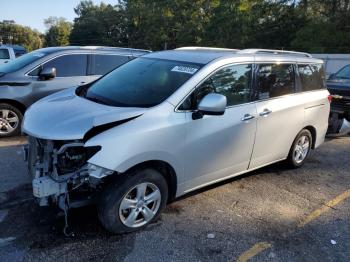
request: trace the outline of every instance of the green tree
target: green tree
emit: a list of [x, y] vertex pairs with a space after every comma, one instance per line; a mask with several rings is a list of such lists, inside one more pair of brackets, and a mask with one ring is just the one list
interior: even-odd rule
[[226, 47], [231, 48], [257, 48], [296, 49], [301, 51], [320, 52], [350, 52], [350, 0], [238, 0], [234, 1], [218, 0], [119, 0], [115, 6], [103, 4], [94, 5], [92, 1], [83, 1], [74, 9], [78, 17], [75, 19], [70, 39], [71, 44], [84, 45], [99, 45], [126, 46], [156, 50], [169, 49], [189, 45]]
[[295, 37], [291, 42], [291, 46], [296, 49], [310, 52], [331, 53], [346, 53], [350, 52], [350, 0], [303, 0], [298, 7], [298, 12], [305, 16], [305, 25], [297, 31]]
[[0, 22], [0, 40], [5, 44], [16, 44], [24, 46], [28, 51], [31, 51], [42, 47], [43, 43], [42, 39], [42, 35], [37, 31], [25, 26], [19, 25], [14, 23]]
[[75, 45], [97, 45], [120, 46], [127, 46], [127, 37], [125, 13], [122, 5], [113, 6], [102, 3], [99, 5], [94, 5], [92, 1], [82, 1], [75, 9], [75, 13], [79, 16], [74, 21], [73, 28], [70, 37], [70, 42]]
[[143, 0], [129, 0], [123, 2], [124, 8], [127, 14], [129, 43], [130, 46], [140, 47], [157, 50], [168, 48], [168, 49], [186, 45], [202, 45], [206, 28], [211, 18], [213, 9], [219, 4], [219, 0], [194, 0], [190, 1], [184, 0], [162, 1], [152, 0], [147, 1]]
[[71, 32], [72, 24], [69, 22], [64, 18], [52, 17], [50, 17], [46, 19], [45, 18], [44, 23], [48, 29], [45, 35], [45, 45], [48, 46], [64, 46], [69, 45], [69, 37]]

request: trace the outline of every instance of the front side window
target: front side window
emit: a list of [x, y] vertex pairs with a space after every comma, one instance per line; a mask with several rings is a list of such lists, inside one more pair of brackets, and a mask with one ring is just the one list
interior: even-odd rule
[[85, 97], [96, 102], [119, 107], [151, 107], [160, 104], [172, 94], [198, 71], [203, 66], [200, 64], [177, 61], [150, 58], [144, 57], [140, 57], [122, 65], [99, 80], [90, 86], [86, 92]]
[[299, 64], [298, 67], [298, 71], [301, 83], [302, 89], [302, 91], [310, 91], [327, 88], [326, 87], [325, 80], [325, 73], [322, 64]]
[[10, 57], [8, 49], [0, 49], [0, 59], [10, 59]]
[[72, 55], [66, 55], [60, 56], [49, 61], [38, 68], [29, 73], [30, 76], [38, 76], [42, 68], [56, 68], [56, 77], [61, 77], [86, 76], [87, 66], [87, 55], [85, 54], [76, 54]]
[[257, 88], [257, 92], [258, 100], [268, 99], [285, 95], [291, 94], [295, 92], [295, 79], [293, 65], [291, 64], [259, 64], [258, 67]]
[[227, 100], [227, 106], [232, 106], [242, 104], [250, 101], [251, 90], [251, 86], [252, 64], [241, 64], [239, 65], [234, 65], [223, 68], [216, 72], [202, 83], [194, 92], [193, 94], [189, 96], [179, 108], [179, 110], [195, 110], [203, 97], [210, 93], [216, 93], [221, 94], [226, 96]]
[[109, 72], [130, 60], [127, 56], [115, 55], [109, 55], [105, 54], [107, 55], [94, 55], [92, 56], [93, 66], [92, 71], [92, 75], [104, 75]]

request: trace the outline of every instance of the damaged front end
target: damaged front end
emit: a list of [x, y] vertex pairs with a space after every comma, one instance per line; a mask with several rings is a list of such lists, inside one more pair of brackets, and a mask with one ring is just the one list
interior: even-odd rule
[[114, 171], [90, 164], [87, 161], [102, 148], [98, 146], [90, 147], [85, 147], [83, 141], [59, 141], [39, 139], [33, 137], [29, 137], [29, 143], [25, 150], [25, 155], [27, 159], [29, 172], [32, 177], [33, 193], [40, 206], [45, 206], [53, 204], [59, 206], [62, 210], [66, 211], [70, 208], [78, 207], [94, 203], [96, 196], [103, 188], [103, 178], [114, 173]]

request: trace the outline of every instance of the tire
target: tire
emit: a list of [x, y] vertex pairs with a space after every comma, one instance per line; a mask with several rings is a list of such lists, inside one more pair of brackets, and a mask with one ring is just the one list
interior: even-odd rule
[[305, 162], [312, 148], [313, 140], [312, 135], [310, 131], [306, 129], [303, 129], [297, 136], [294, 141], [292, 145], [287, 159], [286, 162], [289, 167], [296, 168], [301, 167]]
[[13, 136], [20, 135], [21, 131], [21, 126], [23, 118], [23, 115], [20, 110], [13, 106], [9, 104], [4, 103], [0, 103], [0, 138]]
[[[112, 233], [120, 234], [127, 233], [139, 230], [156, 220], [167, 203], [168, 193], [168, 186], [166, 181], [162, 174], [153, 169], [148, 168], [144, 169], [136, 169], [127, 174], [121, 175], [124, 176], [115, 180], [103, 191], [98, 206], [98, 213], [99, 219], [105, 229]], [[145, 200], [136, 200], [140, 199], [137, 195], [142, 192], [145, 187], [147, 192], [143, 195]], [[160, 198], [156, 201], [147, 203], [147, 198], [151, 197], [151, 193], [155, 200], [158, 196]]]

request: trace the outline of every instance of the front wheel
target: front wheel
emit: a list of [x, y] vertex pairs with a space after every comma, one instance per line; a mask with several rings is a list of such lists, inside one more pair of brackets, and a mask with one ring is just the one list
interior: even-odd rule
[[304, 163], [311, 150], [313, 141], [312, 136], [312, 135], [309, 130], [305, 129], [303, 129], [297, 136], [293, 143], [288, 156], [287, 160], [287, 164], [292, 167], [297, 168], [297, 167], [301, 167]]
[[23, 118], [23, 114], [15, 107], [11, 105], [4, 103], [0, 103], [0, 138], [3, 137], [7, 137], [19, 135], [21, 132], [21, 123]]
[[146, 226], [153, 221], [155, 221], [166, 204], [168, 196], [168, 188], [167, 183], [163, 176], [158, 171], [151, 169], [144, 169], [142, 170], [135, 170], [128, 174], [124, 174], [125, 177], [118, 179], [106, 188], [102, 195], [98, 208], [99, 218], [103, 226], [110, 232], [119, 234], [126, 233], [138, 230]]

